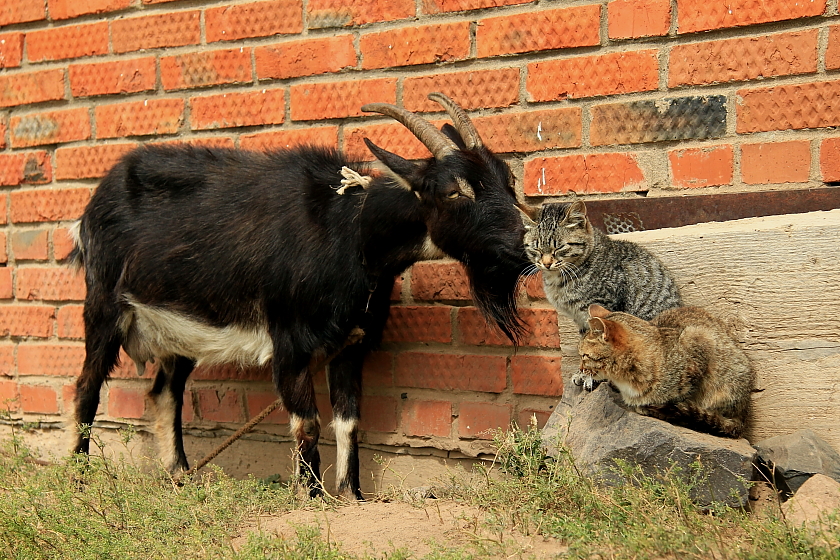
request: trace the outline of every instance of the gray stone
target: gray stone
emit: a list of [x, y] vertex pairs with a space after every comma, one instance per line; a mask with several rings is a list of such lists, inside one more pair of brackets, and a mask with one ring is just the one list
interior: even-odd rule
[[819, 473], [840, 482], [840, 454], [810, 429], [802, 429], [788, 435], [777, 436], [763, 440], [754, 445], [758, 452], [759, 463], [779, 490], [787, 494], [793, 494], [812, 476]]
[[641, 467], [641, 471], [652, 478], [674, 470], [676, 466], [684, 476], [692, 476], [692, 463], [699, 462], [708, 478], [691, 489], [691, 498], [703, 508], [715, 502], [734, 507], [745, 507], [748, 501], [749, 483], [752, 477], [755, 451], [745, 439], [736, 440], [703, 434], [629, 411], [620, 406], [620, 395], [605, 383], [588, 395], [569, 383], [563, 398], [543, 429], [542, 437], [549, 456], [558, 457], [558, 445], [565, 445], [574, 459], [578, 468], [587, 474], [608, 484], [621, 483], [623, 479], [616, 469], [616, 459]]

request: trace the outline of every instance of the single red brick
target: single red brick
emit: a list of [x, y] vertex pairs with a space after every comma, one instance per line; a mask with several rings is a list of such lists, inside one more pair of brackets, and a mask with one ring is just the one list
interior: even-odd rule
[[14, 293], [12, 280], [11, 269], [7, 267], [0, 267], [0, 299], [11, 299]]
[[840, 95], [840, 80], [836, 81], [798, 84], [748, 90], [738, 90], [737, 95], [737, 130], [738, 134], [777, 130], [829, 127], [840, 125], [840, 104], [833, 101]]
[[226, 364], [210, 366], [202, 366], [197, 368], [190, 377], [195, 380], [237, 380], [260, 381], [271, 381], [272, 376], [270, 363], [262, 366], [242, 367], [236, 364]]
[[528, 297], [533, 300], [546, 300], [546, 295], [544, 289], [542, 273], [541, 272], [537, 272], [527, 277], [523, 278], [522, 283]]
[[462, 108], [466, 110], [490, 107], [507, 107], [517, 103], [519, 94], [519, 68], [508, 68], [507, 69], [470, 71], [466, 72], [452, 72], [412, 78], [405, 78], [403, 82], [403, 103], [406, 109], [413, 112], [424, 111], [429, 112], [442, 110], [441, 106], [427, 97], [430, 92], [441, 92], [451, 97]]
[[397, 399], [392, 397], [366, 395], [362, 397], [361, 406], [361, 417], [359, 426], [361, 430], [368, 431], [391, 433], [397, 431]]
[[[4, 412], [14, 412], [18, 411], [20, 407], [19, 402], [19, 395], [17, 383], [14, 381], [0, 380], [0, 409]], [[13, 374], [13, 361], [12, 366], [8, 373], [1, 373], [4, 375], [9, 375]], [[3, 372], [5, 364], [0, 361], [0, 372]]]
[[285, 93], [282, 88], [275, 89], [240, 93], [230, 93], [190, 98], [190, 121], [192, 130], [201, 130], [283, 123], [285, 112]]
[[45, 19], [46, 16], [44, 2], [34, 2], [31, 0], [4, 0], [0, 6], [0, 27], [12, 24], [41, 20]]
[[[17, 344], [7, 342], [0, 344], [0, 376], [10, 377], [14, 375], [15, 363], [14, 352]], [[2, 401], [0, 401], [0, 405], [2, 405]]]
[[511, 421], [511, 406], [487, 403], [463, 402], [459, 405], [458, 421], [459, 429], [459, 436], [463, 438], [493, 439], [494, 431], [499, 429], [504, 430], [509, 429]]
[[369, 80], [356, 80], [340, 82], [300, 84], [291, 86], [291, 120], [314, 120], [336, 118], [342, 118], [366, 115], [361, 110], [361, 106], [367, 103], [396, 103], [396, 78], [384, 78]]
[[671, 25], [671, 9], [670, 0], [611, 0], [608, 5], [608, 33], [610, 39], [623, 39], [667, 35]]
[[60, 180], [70, 179], [98, 178], [104, 176], [111, 167], [126, 153], [139, 145], [135, 143], [120, 143], [92, 146], [59, 148], [55, 151], [56, 167], [55, 177]]
[[0, 264], [5, 265], [8, 261], [8, 254], [6, 244], [7, 238], [5, 232], [0, 232]]
[[[522, 346], [532, 347], [558, 348], [560, 344], [559, 332], [557, 320], [557, 313], [554, 309], [522, 308], [520, 314], [526, 327], [526, 333], [521, 341]], [[473, 346], [495, 345], [508, 346], [512, 345], [509, 339], [497, 328], [488, 324], [484, 316], [475, 307], [463, 307], [458, 309], [457, 323], [460, 334], [460, 340], [462, 344]]]
[[29, 61], [36, 62], [74, 58], [104, 54], [108, 54], [108, 42], [109, 36], [108, 23], [104, 21], [97, 23], [59, 27], [33, 31], [26, 33], [27, 57]]
[[563, 383], [561, 367], [561, 356], [518, 355], [511, 358], [512, 381], [514, 393], [519, 394], [538, 395], [550, 397], [560, 397], [563, 392]]
[[581, 143], [582, 131], [582, 113], [580, 107], [567, 107], [565, 108], [492, 115], [474, 119], [475, 126], [488, 148], [496, 153], [514, 153], [531, 152], [549, 149], [579, 147]]
[[748, 184], [789, 183], [800, 183], [808, 181], [810, 169], [810, 142], [806, 140], [783, 142], [747, 144], [741, 146], [741, 169], [744, 182]]
[[90, 198], [90, 189], [86, 187], [79, 188], [20, 190], [11, 193], [11, 220], [16, 223], [55, 221], [76, 219], [80, 217]]
[[[273, 403], [279, 398], [277, 394], [273, 392], [263, 392], [247, 391], [246, 396], [248, 420], [260, 414], [266, 408]], [[289, 415], [282, 405], [273, 411], [265, 418], [264, 422], [274, 424], [289, 424]]]
[[[349, 158], [365, 161], [371, 161], [375, 159], [364, 142], [363, 138], [368, 138], [376, 145], [397, 154], [406, 159], [417, 159], [431, 157], [430, 153], [422, 143], [410, 132], [400, 124], [390, 123], [353, 127], [345, 126], [344, 131], [345, 152]], [[433, 123], [438, 127], [438, 123]]]
[[20, 401], [22, 410], [29, 413], [56, 414], [59, 412], [58, 405], [58, 396], [53, 388], [44, 386], [34, 386], [21, 384], [19, 387]]
[[53, 376], [76, 377], [80, 374], [85, 355], [85, 351], [83, 343], [71, 344], [65, 343], [61, 344], [49, 343], [26, 344], [22, 343], [18, 345], [17, 362], [19, 375], [48, 375]]
[[444, 401], [422, 401], [408, 400], [403, 403], [400, 426], [404, 435], [409, 436], [431, 437], [436, 436], [440, 437], [449, 436], [451, 432], [452, 416], [452, 406], [450, 402]]
[[647, 188], [644, 174], [633, 154], [625, 153], [595, 153], [597, 154], [575, 155], [532, 159], [525, 162], [525, 179], [523, 188], [526, 195], [533, 196], [547, 196], [574, 192], [578, 193], [615, 192], [642, 190]]
[[323, 127], [296, 129], [277, 130], [249, 135], [243, 135], [240, 139], [240, 147], [244, 149], [261, 151], [275, 149], [285, 149], [301, 145], [306, 145], [332, 147], [338, 147], [338, 127], [332, 126], [321, 126]]
[[74, 18], [82, 15], [109, 12], [128, 8], [131, 4], [133, 0], [48, 0], [50, 17], [55, 20]]
[[470, 289], [463, 266], [457, 261], [428, 261], [415, 264], [411, 270], [411, 291], [413, 299], [424, 301], [466, 301], [471, 299]]
[[21, 65], [23, 53], [24, 34], [17, 32], [0, 34], [0, 69], [18, 67]]
[[[832, 70], [840, 68], [840, 25], [837, 25], [829, 27], [828, 44], [824, 59], [826, 70]], [[0, 61], [0, 67], [2, 67], [2, 63]]]
[[423, 11], [427, 14], [434, 14], [444, 12], [466, 11], [471, 10], [529, 3], [532, 0], [423, 0]]
[[687, 33], [793, 19], [820, 15], [826, 10], [826, 0], [817, 0], [790, 2], [756, 2], [752, 0], [677, 0], [678, 33]]
[[4, 225], [8, 223], [7, 204], [6, 205], [7, 199], [7, 195], [4, 193], [0, 193], [0, 225]]
[[374, 351], [367, 354], [365, 358], [362, 375], [363, 375], [362, 387], [389, 387], [393, 386], [393, 353], [382, 351]]
[[56, 314], [57, 332], [57, 336], [62, 339], [84, 339], [83, 305], [64, 305], [58, 309]]
[[64, 69], [53, 69], [34, 72], [5, 75], [0, 75], [0, 107], [12, 107], [49, 101], [65, 99], [64, 82]]
[[205, 420], [220, 422], [240, 422], [242, 419], [242, 407], [239, 392], [234, 389], [228, 389], [224, 391], [213, 389], [201, 389], [199, 390], [194, 390], [198, 398], [199, 407], [201, 418]]
[[368, 33], [361, 36], [360, 45], [362, 56], [362, 65], [363, 69], [387, 68], [410, 65], [425, 64], [463, 60], [469, 56], [470, 44], [470, 22], [456, 22], [441, 24], [399, 28], [385, 31]]
[[595, 4], [581, 6], [528, 12], [514, 15], [480, 19], [476, 33], [477, 57], [486, 57], [509, 54], [574, 47], [593, 46], [600, 44], [600, 6]]
[[344, 0], [309, 0], [307, 7], [309, 28], [320, 28], [353, 26], [408, 18], [415, 16], [415, 4], [413, 0], [356, 0], [351, 3]]
[[138, 17], [115, 19], [111, 22], [111, 41], [115, 53], [135, 52], [144, 49], [152, 49], [162, 47], [170, 47], [199, 44], [201, 39], [200, 18], [200, 11], [189, 11], [169, 12]]
[[123, 418], [138, 419], [143, 417], [145, 412], [145, 404], [146, 392], [142, 390], [117, 386], [112, 384], [109, 390], [108, 407], [108, 416], [115, 418]]
[[[518, 425], [521, 429], [526, 430], [530, 429], [533, 425], [537, 429], [542, 429], [546, 424], [551, 415], [551, 411], [529, 408], [520, 411], [518, 418]], [[536, 424], [532, 423], [536, 420]]]
[[12, 251], [16, 260], [46, 260], [48, 257], [48, 230], [30, 230], [28, 231], [16, 231], [12, 233]]
[[659, 67], [656, 50], [647, 50], [613, 53], [601, 55], [571, 58], [532, 63], [528, 65], [527, 90], [533, 101], [552, 101], [560, 99], [622, 94], [632, 92], [657, 90], [658, 86], [658, 77]]
[[193, 52], [169, 57], [161, 57], [160, 61], [161, 81], [165, 90], [173, 90], [224, 84], [251, 82], [251, 49], [240, 48], [223, 50]]
[[840, 138], [828, 138], [822, 140], [820, 146], [820, 169], [823, 182], [836, 182], [840, 181]]
[[435, 342], [448, 343], [452, 341], [452, 327], [450, 319], [452, 308], [448, 306], [393, 306], [383, 335], [383, 342]]
[[21, 300], [66, 301], [70, 300], [77, 301], [84, 301], [85, 291], [84, 274], [75, 270], [64, 267], [46, 268], [18, 267], [16, 278], [16, 297]]
[[[49, 155], [46, 151], [35, 151], [33, 152], [23, 152], [0, 154], [0, 185], [15, 186], [26, 183], [31, 184], [49, 183], [52, 179], [52, 168]], [[15, 197], [16, 192], [12, 194], [13, 208]], [[14, 218], [14, 207], [13, 209], [13, 220]]]
[[507, 387], [506, 370], [506, 360], [504, 356], [488, 356], [453, 354], [438, 354], [419, 352], [404, 352], [397, 356], [395, 367], [395, 382], [396, 386], [451, 390], [461, 390], [500, 393]]
[[141, 135], [151, 135], [172, 134], [178, 132], [183, 119], [184, 111], [184, 99], [149, 99], [151, 100], [95, 106], [95, 117], [97, 128], [97, 138], [108, 138]]
[[219, 41], [231, 41], [254, 37], [261, 37], [285, 34], [297, 34], [303, 32], [303, 9], [302, 0], [270, 0], [259, 2], [251, 2], [247, 4], [223, 6], [215, 8], [209, 8], [205, 10], [205, 23], [206, 39], [207, 43]]
[[33, 305], [7, 305], [0, 307], [0, 336], [13, 336], [46, 338], [53, 334], [54, 328], [55, 311], [53, 307]]
[[813, 30], [689, 44], [673, 46], [669, 56], [669, 87], [749, 80], [768, 77], [817, 72], [817, 42], [819, 29]]
[[185, 425], [194, 421], [195, 417], [194, 405], [193, 400], [192, 391], [186, 390], [183, 396], [184, 399], [181, 412], [182, 416], [182, 423]]
[[123, 59], [107, 62], [84, 64], [70, 64], [69, 69], [69, 76], [71, 92], [74, 97], [81, 97], [101, 95], [133, 93], [155, 89], [156, 72], [154, 56], [134, 59]]
[[693, 188], [724, 185], [732, 184], [733, 174], [733, 149], [731, 145], [698, 148], [673, 150], [669, 152], [669, 159], [674, 186], [685, 188]]
[[56, 261], [61, 261], [67, 258], [70, 254], [74, 247], [74, 242], [69, 228], [60, 227], [56, 227], [53, 232], [52, 237], [52, 242], [54, 257]]
[[89, 113], [87, 108], [77, 108], [68, 110], [44, 112], [12, 117], [10, 123], [12, 147], [17, 148], [48, 144], [61, 143], [89, 139], [91, 135], [91, 130]]
[[254, 48], [257, 74], [258, 79], [276, 78], [280, 79], [336, 72], [348, 67], [354, 67], [357, 63], [356, 53], [353, 44], [353, 38], [350, 34], [334, 37], [308, 39], [287, 42]]

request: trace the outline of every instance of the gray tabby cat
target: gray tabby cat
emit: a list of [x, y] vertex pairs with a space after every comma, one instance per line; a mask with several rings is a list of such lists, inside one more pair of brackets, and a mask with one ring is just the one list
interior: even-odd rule
[[[592, 225], [587, 217], [585, 204], [580, 200], [569, 203], [548, 203], [540, 206], [535, 222], [523, 212], [523, 220], [526, 230], [524, 241], [528, 257], [543, 274], [544, 289], [550, 303], [559, 311], [573, 320], [583, 336], [589, 328], [588, 308], [592, 304], [598, 304], [610, 310], [628, 313], [645, 320], [652, 319], [664, 310], [681, 306], [682, 302], [678, 287], [670, 273], [658, 259], [644, 248], [631, 242], [612, 239]], [[580, 376], [574, 376], [575, 385], [581, 385], [585, 380]]]

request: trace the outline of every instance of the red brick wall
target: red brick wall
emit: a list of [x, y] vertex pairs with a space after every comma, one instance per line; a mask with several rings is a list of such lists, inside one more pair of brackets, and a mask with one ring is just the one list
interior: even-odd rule
[[[71, 248], [66, 229], [80, 215], [96, 183], [121, 154], [142, 142], [182, 141], [259, 149], [311, 142], [337, 146], [355, 157], [373, 159], [361, 140], [365, 137], [406, 157], [425, 157], [425, 149], [400, 126], [382, 117], [362, 115], [360, 105], [374, 101], [396, 103], [441, 121], [440, 108], [426, 99], [428, 91], [444, 91], [469, 110], [488, 145], [506, 155], [518, 179], [518, 189], [531, 203], [572, 191], [592, 197], [670, 194], [813, 187], [840, 179], [840, 136], [830, 128], [840, 125], [840, 29], [836, 0], [584, 0], [569, 6], [522, 0], [308, 0], [235, 1], [197, 0], [3, 0], [0, 13], [0, 399], [11, 398], [14, 414], [50, 420], [71, 411], [73, 381], [83, 358], [81, 314], [83, 280], [63, 264]], [[537, 415], [543, 422], [561, 391], [559, 341], [555, 315], [534, 283], [520, 296], [532, 332], [517, 355], [471, 305], [461, 267], [448, 262], [425, 262], [406, 272], [393, 296], [397, 302], [381, 350], [371, 355], [365, 370], [363, 439], [370, 443], [466, 449], [488, 429]], [[215, 368], [196, 372], [189, 386], [185, 417], [190, 426], [237, 425], [274, 399], [268, 372]], [[143, 399], [148, 384], [128, 364], [117, 371], [102, 401], [101, 419], [136, 421], [147, 415]], [[331, 418], [323, 375], [317, 383], [324, 420]], [[288, 416], [279, 410], [267, 422], [286, 424]]]

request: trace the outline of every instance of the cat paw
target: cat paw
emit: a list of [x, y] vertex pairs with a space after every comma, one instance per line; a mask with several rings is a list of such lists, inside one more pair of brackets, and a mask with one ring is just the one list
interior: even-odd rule
[[576, 386], [581, 387], [588, 392], [590, 392], [596, 388], [599, 382], [594, 379], [591, 373], [588, 373], [584, 371], [580, 371], [580, 372], [572, 376], [572, 381]]

